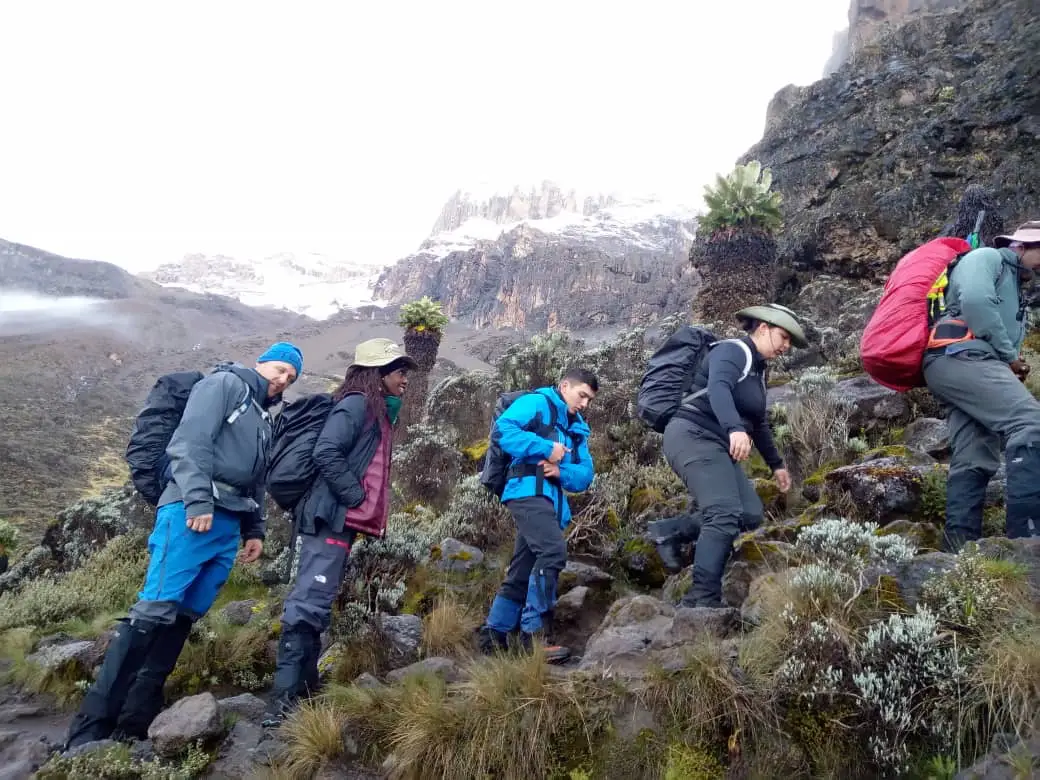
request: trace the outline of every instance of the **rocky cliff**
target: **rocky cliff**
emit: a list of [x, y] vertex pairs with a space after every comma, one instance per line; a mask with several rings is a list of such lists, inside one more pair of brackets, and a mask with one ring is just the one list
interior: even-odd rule
[[432, 235], [454, 230], [470, 219], [475, 218], [501, 224], [515, 223], [522, 220], [551, 218], [568, 212], [588, 216], [617, 202], [616, 196], [600, 193], [583, 194], [572, 188], [565, 188], [551, 181], [543, 181], [539, 186], [523, 187], [516, 185], [503, 191], [497, 191], [493, 188], [457, 190], [445, 204], [432, 230]]
[[943, 231], [967, 184], [981, 185], [997, 198], [1006, 227], [1037, 216], [1040, 190], [1040, 68], [1040, 28], [1034, 0], [976, 0], [963, 9], [934, 14], [917, 14], [901, 25], [883, 31], [831, 76], [804, 88], [787, 87], [775, 100], [766, 136], [743, 159], [759, 159], [774, 172], [774, 185], [783, 192], [786, 226], [780, 240], [781, 263], [799, 273], [801, 282], [819, 272], [880, 282], [900, 256], [916, 244]]
[[885, 25], [897, 25], [914, 16], [963, 7], [968, 4], [968, 0], [852, 0], [849, 12], [849, 40], [851, 54], [878, 37]]
[[426, 294], [441, 301], [447, 314], [482, 327], [509, 327], [527, 330], [572, 329], [643, 322], [689, 306], [698, 284], [685, 259], [697, 224], [692, 211], [647, 201], [616, 203], [610, 195], [579, 198], [550, 187], [534, 198], [496, 196], [480, 202], [469, 202], [457, 195], [447, 202], [437, 223], [438, 230], [418, 251], [384, 272], [375, 286], [375, 296], [397, 304]]

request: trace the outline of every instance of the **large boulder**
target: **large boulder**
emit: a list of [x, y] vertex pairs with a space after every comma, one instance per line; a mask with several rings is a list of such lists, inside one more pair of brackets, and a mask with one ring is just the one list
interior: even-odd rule
[[173, 757], [197, 742], [211, 743], [223, 735], [223, 724], [218, 703], [214, 696], [208, 692], [181, 699], [159, 714], [149, 726], [148, 735], [156, 754], [163, 757]]
[[650, 596], [638, 595], [623, 598], [614, 603], [596, 633], [588, 639], [579, 669], [603, 669], [619, 675], [636, 677], [644, 675], [652, 665], [658, 664], [673, 667], [682, 663], [682, 647], [707, 636], [724, 637], [733, 632], [739, 623], [737, 609], [677, 608]]
[[894, 520], [911, 518], [921, 507], [926, 478], [933, 467], [916, 465], [906, 458], [893, 455], [834, 469], [824, 477], [824, 495], [828, 504], [846, 513], [884, 525]]
[[63, 571], [80, 566], [92, 554], [104, 548], [110, 540], [133, 529], [150, 530], [154, 523], [154, 508], [147, 504], [130, 485], [109, 489], [97, 496], [79, 501], [61, 512], [46, 530], [41, 544], [49, 550], [57, 566]]

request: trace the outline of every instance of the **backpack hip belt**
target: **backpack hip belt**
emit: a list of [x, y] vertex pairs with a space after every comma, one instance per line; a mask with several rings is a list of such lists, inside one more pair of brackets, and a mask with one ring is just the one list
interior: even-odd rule
[[977, 338], [963, 320], [951, 319], [935, 325], [930, 331], [926, 349], [930, 350], [937, 349], [944, 349], [953, 344], [971, 341]]

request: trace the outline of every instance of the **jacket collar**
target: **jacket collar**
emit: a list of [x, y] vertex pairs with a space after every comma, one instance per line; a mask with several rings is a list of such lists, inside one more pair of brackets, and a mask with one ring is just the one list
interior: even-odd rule
[[558, 389], [554, 386], [540, 388], [536, 391], [545, 396], [550, 403], [554, 404], [557, 410], [559, 420], [566, 420], [567, 424], [566, 429], [572, 433], [587, 436], [592, 432], [580, 413], [571, 414]]
[[229, 362], [216, 365], [215, 371], [227, 371], [234, 374], [243, 380], [252, 393], [253, 398], [264, 410], [281, 402], [281, 395], [269, 399], [267, 395], [268, 387], [268, 381], [252, 368], [248, 368], [242, 364]]
[[759, 369], [764, 366], [767, 362], [766, 358], [760, 353], [750, 336], [745, 335], [739, 339], [749, 346], [753, 360], [752, 361], [754, 367]]

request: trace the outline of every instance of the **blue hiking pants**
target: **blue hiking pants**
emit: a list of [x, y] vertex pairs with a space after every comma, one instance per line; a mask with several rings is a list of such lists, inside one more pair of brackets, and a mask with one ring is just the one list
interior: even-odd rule
[[201, 618], [212, 607], [234, 564], [240, 540], [241, 528], [238, 515], [215, 508], [211, 529], [205, 532], [197, 532], [188, 528], [185, 509], [182, 501], [161, 506], [157, 512], [155, 525], [148, 541], [150, 558], [144, 586], [138, 595], [139, 600], [130, 610], [130, 617], [153, 623], [173, 623], [179, 613], [194, 619]]
[[517, 629], [530, 634], [551, 630], [552, 613], [555, 606], [558, 576], [567, 563], [567, 547], [553, 503], [545, 497], [527, 497], [510, 500], [507, 504], [517, 526], [517, 533], [514, 551], [505, 579], [493, 602], [486, 621], [487, 626], [502, 633], [508, 633]]

